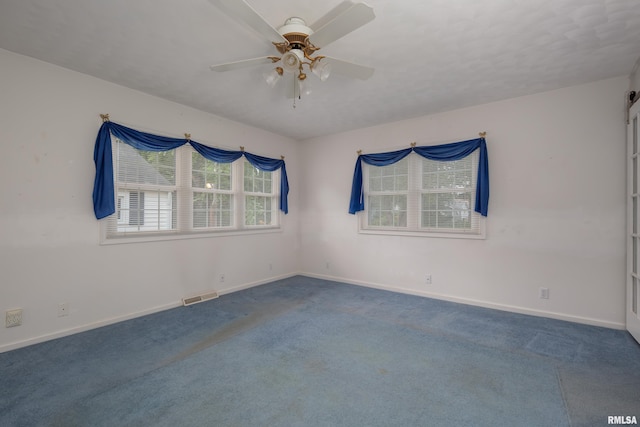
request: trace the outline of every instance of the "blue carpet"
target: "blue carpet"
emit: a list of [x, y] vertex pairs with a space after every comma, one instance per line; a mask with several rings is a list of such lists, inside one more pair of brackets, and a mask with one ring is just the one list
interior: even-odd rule
[[640, 347], [625, 332], [509, 313], [296, 276], [190, 307], [175, 309], [18, 350], [0, 354], [0, 374], [4, 382], [0, 395], [0, 426], [514, 426], [578, 426], [607, 425], [607, 415], [640, 415]]

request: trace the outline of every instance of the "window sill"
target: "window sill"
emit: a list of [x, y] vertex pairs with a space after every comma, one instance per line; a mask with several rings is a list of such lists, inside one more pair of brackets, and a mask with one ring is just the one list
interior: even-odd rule
[[417, 237], [430, 238], [441, 238], [464, 239], [482, 240], [486, 239], [486, 234], [484, 230], [482, 230], [478, 233], [444, 232], [435, 232], [409, 231], [398, 229], [384, 229], [359, 228], [358, 232], [361, 234], [380, 235]]
[[178, 240], [193, 239], [212, 238], [233, 236], [281, 233], [283, 231], [281, 227], [271, 227], [267, 228], [249, 228], [240, 230], [236, 229], [232, 230], [200, 231], [188, 233], [143, 233], [132, 235], [126, 235], [114, 237], [107, 237], [104, 229], [102, 231], [100, 245], [113, 245], [118, 244], [141, 243]]

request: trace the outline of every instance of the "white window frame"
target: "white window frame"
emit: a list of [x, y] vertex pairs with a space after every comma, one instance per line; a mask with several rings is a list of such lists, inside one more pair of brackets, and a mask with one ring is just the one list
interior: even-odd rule
[[[244, 192], [243, 180], [244, 176], [243, 168], [248, 162], [244, 156], [232, 163], [232, 191], [219, 191], [192, 187], [192, 153], [195, 151], [188, 143], [176, 149], [176, 186], [151, 186], [147, 184], [120, 186], [117, 180], [117, 140], [113, 138], [114, 183], [116, 212], [101, 221], [101, 244], [135, 243], [168, 240], [214, 237], [236, 235], [282, 232], [281, 212], [279, 208], [280, 196], [280, 169], [273, 172], [262, 172], [271, 174], [271, 193], [252, 193]], [[120, 206], [125, 206], [130, 202], [124, 192], [119, 190], [139, 191], [143, 190], [176, 191], [177, 210], [176, 229], [168, 230], [114, 233], [114, 227], [125, 225], [126, 212], [120, 215], [118, 209], [119, 205], [118, 200], [122, 200]], [[195, 191], [200, 192], [218, 192], [232, 194], [233, 200], [233, 212], [232, 225], [227, 227], [215, 227], [197, 228], [193, 226], [193, 196]], [[269, 194], [272, 200], [271, 205], [271, 224], [262, 226], [244, 226], [244, 205], [245, 195], [264, 195]]]
[[[247, 198], [252, 197], [261, 197], [266, 199], [270, 199], [270, 214], [271, 220], [279, 223], [278, 213], [279, 197], [279, 171], [277, 173], [261, 171], [256, 168], [247, 161], [243, 162], [243, 168], [238, 173], [243, 175], [242, 183], [243, 187], [242, 192], [241, 203], [243, 204], [239, 214], [243, 228], [248, 229], [262, 229], [266, 225], [250, 224], [246, 224], [247, 206], [246, 208]], [[244, 172], [247, 167], [253, 168], [252, 173], [255, 174], [265, 174], [270, 173], [271, 188], [269, 192], [259, 191], [251, 191], [244, 189]], [[267, 213], [266, 209], [259, 211], [253, 211], [254, 214], [261, 212]], [[263, 175], [258, 181], [262, 181], [264, 185], [265, 179]]]
[[[369, 188], [370, 184], [369, 175], [371, 168], [377, 167], [363, 163], [363, 189], [365, 204], [365, 210], [358, 212], [358, 232], [362, 234], [390, 235], [449, 238], [476, 239], [486, 239], [486, 218], [475, 212], [475, 197], [477, 182], [478, 156], [478, 149], [468, 157], [471, 157], [473, 186], [460, 192], [471, 191], [471, 217], [472, 225], [469, 231], [449, 228], [421, 228], [421, 198], [424, 193], [447, 193], [456, 192], [455, 189], [444, 189], [422, 190], [422, 165], [423, 157], [415, 153], [411, 153], [405, 159], [408, 163], [408, 188], [404, 190], [388, 191], [373, 191]], [[369, 216], [369, 195], [405, 195], [407, 199], [406, 226], [376, 226], [368, 224]]]

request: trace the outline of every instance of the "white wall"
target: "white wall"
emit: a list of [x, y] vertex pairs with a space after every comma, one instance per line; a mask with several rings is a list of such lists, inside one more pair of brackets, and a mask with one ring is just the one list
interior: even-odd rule
[[[0, 284], [0, 313], [12, 308], [24, 308], [23, 326], [0, 329], [0, 352], [13, 348], [177, 305], [182, 296], [212, 288], [224, 293], [298, 273], [400, 291], [620, 328], [624, 321], [625, 247], [625, 93], [630, 85], [626, 77], [325, 137], [300, 143], [0, 49], [0, 139], [4, 148], [0, 157]], [[100, 113], [111, 113], [112, 120], [142, 130], [174, 136], [189, 132], [196, 141], [226, 148], [245, 146], [248, 151], [269, 156], [285, 155], [291, 188], [289, 215], [283, 217], [283, 233], [120, 245], [99, 245], [99, 223], [93, 215], [91, 196], [94, 174], [93, 149]], [[479, 131], [487, 131], [491, 184], [487, 239], [481, 241], [364, 235], [357, 234], [356, 217], [347, 213], [353, 168], [358, 148], [370, 152], [406, 147], [414, 141], [424, 145], [475, 138]], [[57, 317], [58, 303], [69, 302], [70, 316]], [[550, 287], [550, 300], [539, 300], [538, 287]], [[433, 274], [433, 285], [423, 284], [425, 273]], [[223, 272], [227, 278], [222, 285], [215, 279]]]
[[[515, 311], [542, 315], [619, 328], [624, 326], [625, 290], [625, 94], [629, 85], [628, 78], [622, 77], [565, 89], [305, 141], [300, 159], [304, 170], [301, 198], [302, 220], [302, 271], [309, 275]], [[368, 153], [408, 147], [414, 140], [421, 146], [476, 138], [479, 131], [487, 131], [491, 190], [486, 240], [468, 240], [370, 235], [358, 234], [356, 217], [347, 213], [353, 171], [358, 149]], [[538, 299], [539, 286], [550, 288], [550, 300]], [[428, 272], [433, 278], [433, 285], [424, 285], [424, 277]]]
[[[300, 173], [296, 141], [233, 122], [29, 58], [0, 50], [0, 138], [3, 148], [0, 157], [0, 272], [0, 313], [12, 308], [23, 308], [23, 326], [9, 328], [0, 327], [0, 352], [5, 350], [176, 305], [183, 296], [214, 288], [222, 293], [297, 273], [299, 265], [299, 218], [298, 197]], [[112, 120], [142, 130], [177, 137], [188, 131], [196, 141], [224, 148], [236, 149], [242, 145], [247, 151], [272, 157], [285, 156], [291, 186], [289, 215], [283, 217], [283, 233], [120, 245], [99, 246], [99, 223], [94, 217], [91, 197], [94, 177], [93, 148], [100, 122], [99, 113], [110, 113]], [[57, 317], [58, 303], [69, 302], [70, 316]], [[217, 276], [222, 273], [226, 275], [225, 283], [218, 283]]]

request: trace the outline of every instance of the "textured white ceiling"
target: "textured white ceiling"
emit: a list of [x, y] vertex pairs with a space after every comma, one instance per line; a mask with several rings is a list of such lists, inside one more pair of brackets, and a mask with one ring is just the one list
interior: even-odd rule
[[[277, 53], [270, 42], [223, 14], [207, 0], [59, 0], [0, 0], [0, 48], [16, 52], [299, 140], [459, 108], [592, 81], [629, 74], [640, 53], [640, 0], [366, 0], [374, 8], [376, 19], [321, 50], [321, 54], [376, 67], [375, 75], [368, 81], [350, 80], [334, 73], [325, 83], [310, 75], [313, 92], [295, 103], [285, 97], [284, 78], [274, 90], [265, 85], [262, 74], [270, 65], [218, 74], [209, 70], [210, 65]], [[342, 0], [246, 0], [275, 28], [292, 15], [313, 23]]]

